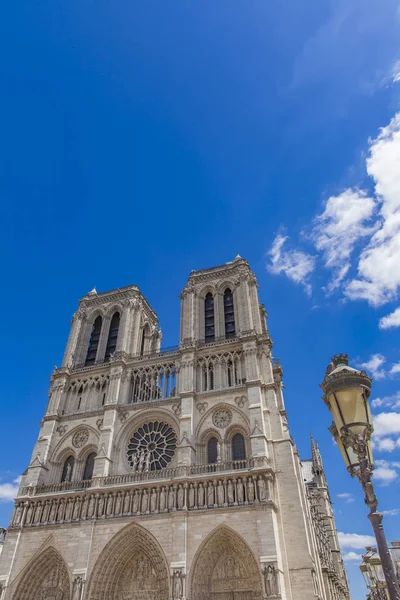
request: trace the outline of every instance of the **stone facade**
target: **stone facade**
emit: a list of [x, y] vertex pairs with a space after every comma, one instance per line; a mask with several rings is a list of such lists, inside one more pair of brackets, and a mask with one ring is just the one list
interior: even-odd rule
[[81, 300], [73, 321], [62, 367], [52, 373], [48, 405], [30, 463], [21, 483], [0, 563], [0, 600], [260, 600], [268, 598], [287, 600], [343, 600], [350, 597], [338, 547], [328, 489], [314, 449], [311, 464], [303, 467], [290, 433], [282, 393], [282, 368], [271, 356], [272, 343], [267, 329], [265, 309], [259, 304], [256, 279], [247, 262], [238, 256], [231, 263], [191, 273], [181, 296], [180, 344], [176, 349], [160, 352], [161, 335], [156, 315], [135, 285], [99, 294], [94, 290]]

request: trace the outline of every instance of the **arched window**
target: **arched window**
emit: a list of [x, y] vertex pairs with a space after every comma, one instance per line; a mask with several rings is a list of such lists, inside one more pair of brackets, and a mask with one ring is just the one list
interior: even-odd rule
[[246, 459], [246, 455], [245, 442], [243, 435], [237, 432], [232, 438], [231, 447], [232, 445], [232, 460], [237, 461]]
[[233, 295], [230, 289], [226, 288], [224, 295], [224, 305], [225, 327], [225, 334], [226, 338], [231, 338], [235, 337], [235, 321], [234, 314]]
[[61, 482], [68, 482], [72, 481], [72, 479], [74, 464], [75, 460], [73, 456], [69, 456], [65, 461], [62, 473]]
[[87, 365], [95, 363], [100, 336], [102, 325], [102, 319], [99, 315], [95, 320], [93, 326], [88, 348], [85, 364]]
[[208, 440], [207, 447], [207, 460], [208, 464], [210, 464], [217, 463], [218, 455], [218, 440], [214, 437], [213, 437]]
[[214, 311], [214, 300], [213, 296], [210, 292], [206, 295], [204, 304], [205, 314], [205, 342], [209, 342], [214, 341], [215, 337]]
[[89, 454], [86, 460], [83, 477], [83, 480], [91, 480], [93, 475], [94, 465], [94, 460], [96, 456], [96, 452], [92, 452], [94, 453]]
[[147, 325], [143, 327], [142, 332], [141, 344], [140, 351], [140, 355], [143, 356], [145, 352], [146, 335], [148, 330]]
[[105, 354], [105, 358], [106, 360], [115, 352], [116, 348], [119, 328], [120, 320], [120, 312], [115, 312], [111, 320], [108, 338]]

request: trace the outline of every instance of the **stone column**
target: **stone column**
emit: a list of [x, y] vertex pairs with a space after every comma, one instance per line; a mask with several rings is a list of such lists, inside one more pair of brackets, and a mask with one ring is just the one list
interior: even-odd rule
[[78, 342], [82, 336], [83, 329], [86, 322], [86, 311], [81, 308], [73, 315], [69, 337], [63, 359], [62, 366], [66, 367], [71, 364], [71, 361], [77, 363], [77, 349]]
[[102, 325], [99, 342], [96, 355], [96, 363], [100, 363], [104, 362], [105, 354], [109, 333], [110, 326], [111, 322], [111, 315], [108, 315], [103, 318]]

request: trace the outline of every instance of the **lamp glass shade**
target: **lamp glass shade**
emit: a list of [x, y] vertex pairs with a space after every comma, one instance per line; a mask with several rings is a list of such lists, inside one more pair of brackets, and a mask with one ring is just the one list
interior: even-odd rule
[[367, 587], [370, 587], [372, 584], [368, 571], [367, 567], [362, 566], [360, 568], [365, 581]]
[[330, 428], [330, 430], [337, 444], [347, 469], [351, 471], [359, 466], [359, 460], [356, 454], [351, 447], [345, 447], [341, 438], [338, 433], [337, 429], [334, 422]]

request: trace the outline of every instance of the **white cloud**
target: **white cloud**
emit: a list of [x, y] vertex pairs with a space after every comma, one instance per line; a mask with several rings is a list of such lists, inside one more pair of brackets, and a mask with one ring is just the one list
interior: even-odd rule
[[374, 470], [373, 475], [376, 480], [380, 481], [383, 485], [387, 485], [396, 479], [398, 475], [397, 471], [391, 468], [383, 467], [379, 467], [375, 469]]
[[390, 374], [395, 374], [400, 373], [400, 362], [393, 365], [390, 370]]
[[384, 407], [388, 407], [396, 409], [396, 408], [400, 408], [400, 391], [390, 396], [386, 396], [372, 400], [371, 405], [373, 408]]
[[370, 237], [376, 229], [376, 225], [372, 227], [369, 222], [374, 214], [376, 207], [375, 200], [367, 196], [365, 191], [354, 189], [347, 189], [338, 196], [333, 196], [328, 199], [323, 213], [314, 219], [314, 225], [311, 237], [317, 249], [322, 252], [326, 267], [333, 268], [335, 273], [334, 278], [328, 287], [328, 291], [332, 291], [338, 287], [347, 274], [351, 266], [350, 258], [357, 241], [366, 236]]
[[311, 295], [311, 286], [309, 282], [309, 277], [315, 268], [315, 257], [300, 250], [294, 249], [286, 249], [285, 247], [288, 237], [278, 233], [268, 253], [270, 260], [270, 264], [267, 264], [267, 269], [274, 274], [284, 274], [295, 283], [303, 285], [308, 295]]
[[396, 61], [392, 68], [392, 82], [395, 83], [400, 82], [400, 60], [399, 60], [397, 61]]
[[357, 554], [356, 552], [350, 551], [343, 555], [343, 560], [347, 562], [350, 561], [361, 561], [362, 559], [362, 554]]
[[392, 509], [388, 510], [384, 510], [380, 511], [383, 515], [388, 516], [395, 516], [400, 513], [400, 509]]
[[379, 323], [379, 327], [382, 329], [387, 329], [396, 327], [400, 327], [400, 307], [398, 307], [398, 308], [388, 315], [380, 319]]
[[345, 501], [346, 504], [351, 503], [353, 503], [355, 500], [352, 494], [346, 492], [344, 493], [337, 494], [337, 497]]
[[381, 205], [379, 216], [379, 227], [365, 248], [361, 253], [358, 264], [358, 277], [348, 283], [345, 290], [346, 296], [351, 299], [364, 299], [374, 306], [379, 306], [396, 298], [400, 287], [400, 271], [398, 267], [400, 260], [400, 113], [397, 113], [386, 127], [382, 128], [377, 138], [371, 142], [369, 156], [366, 162], [368, 175], [374, 179], [375, 185], [375, 193]]
[[4, 503], [13, 501], [16, 496], [18, 492], [19, 485], [22, 477], [18, 477], [11, 483], [6, 483], [0, 484], [0, 503]]
[[376, 541], [374, 537], [370, 535], [363, 535], [352, 533], [348, 533], [338, 532], [338, 537], [341, 548], [363, 549], [367, 546], [370, 546], [376, 544]]
[[374, 429], [374, 433], [376, 437], [383, 437], [389, 435], [393, 435], [400, 434], [400, 413], [392, 412], [383, 412], [373, 417]]
[[385, 357], [380, 354], [373, 354], [368, 361], [367, 361], [358, 365], [367, 371], [367, 372], [371, 374], [374, 379], [383, 379], [385, 376], [385, 370], [380, 368], [386, 361]]
[[374, 450], [378, 451], [379, 452], [391, 452], [396, 448], [396, 444], [394, 440], [393, 439], [388, 437], [383, 437], [385, 438], [380, 438], [374, 439]]

